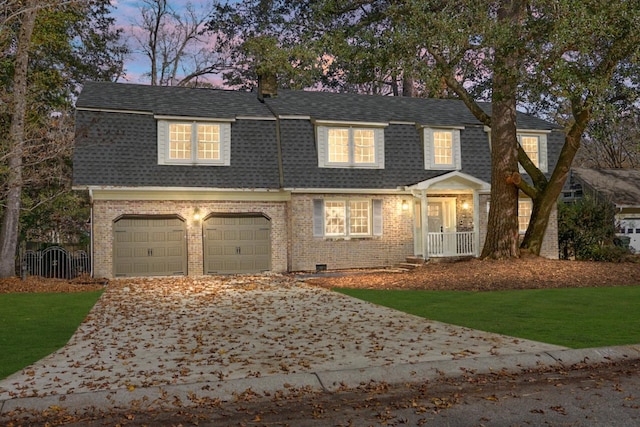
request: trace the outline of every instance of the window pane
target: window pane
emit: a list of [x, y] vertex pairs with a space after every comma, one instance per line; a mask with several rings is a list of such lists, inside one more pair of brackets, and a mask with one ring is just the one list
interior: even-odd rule
[[526, 232], [529, 222], [531, 215], [532, 204], [530, 200], [520, 200], [518, 204], [518, 218], [519, 232], [522, 234]]
[[375, 163], [374, 130], [354, 129], [354, 163]]
[[350, 228], [349, 230], [351, 235], [366, 235], [370, 234], [369, 230], [370, 216], [369, 201], [350, 201], [350, 215], [349, 224]]
[[441, 165], [449, 165], [453, 163], [452, 146], [452, 132], [434, 132], [433, 136], [434, 144], [434, 163]]
[[325, 235], [345, 235], [345, 219], [346, 213], [345, 206], [345, 202], [337, 201], [332, 202], [328, 200], [325, 204]]
[[539, 138], [536, 136], [522, 136], [521, 139], [521, 145], [524, 150], [535, 166], [539, 168], [538, 148]]
[[220, 160], [220, 125], [198, 125], [198, 131], [197, 135], [198, 143], [198, 149], [197, 158], [204, 160]]
[[192, 124], [170, 124], [170, 134], [169, 155], [170, 159], [182, 160], [191, 158], [191, 136]]
[[344, 163], [349, 163], [349, 133], [348, 129], [328, 129], [328, 158], [329, 162]]

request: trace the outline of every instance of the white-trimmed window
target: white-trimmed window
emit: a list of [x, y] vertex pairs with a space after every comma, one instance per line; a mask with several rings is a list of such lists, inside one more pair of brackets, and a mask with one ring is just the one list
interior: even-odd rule
[[158, 120], [158, 164], [222, 165], [226, 166], [230, 165], [230, 123], [218, 122]]
[[313, 207], [313, 234], [317, 237], [340, 238], [377, 236], [382, 235], [382, 200], [374, 199], [361, 199], [315, 199]]
[[529, 225], [530, 220], [532, 211], [532, 203], [531, 199], [519, 199], [518, 204], [518, 218], [519, 234], [525, 234], [527, 229]]
[[460, 129], [423, 128], [424, 152], [424, 157], [425, 169], [461, 170]]
[[[545, 173], [548, 171], [547, 162], [547, 138], [546, 134], [522, 133], [517, 133], [518, 141], [521, 146], [531, 161], [541, 172]], [[524, 172], [524, 170], [520, 165], [520, 172]]]
[[318, 161], [319, 167], [332, 168], [384, 168], [384, 129], [373, 127], [329, 126], [316, 126], [318, 145]]

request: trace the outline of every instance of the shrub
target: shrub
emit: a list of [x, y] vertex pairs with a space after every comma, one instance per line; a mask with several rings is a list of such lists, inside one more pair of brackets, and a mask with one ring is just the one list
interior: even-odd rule
[[629, 250], [615, 245], [615, 215], [614, 208], [608, 203], [599, 203], [591, 197], [585, 197], [572, 204], [565, 204], [560, 202], [558, 208], [558, 229], [560, 257], [566, 259], [574, 258], [580, 260], [586, 260], [620, 262], [629, 254]]

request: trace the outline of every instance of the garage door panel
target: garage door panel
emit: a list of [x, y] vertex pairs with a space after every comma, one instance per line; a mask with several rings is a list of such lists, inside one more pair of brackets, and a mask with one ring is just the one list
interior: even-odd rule
[[181, 230], [172, 230], [174, 231], [167, 232], [166, 235], [165, 240], [169, 242], [178, 242], [182, 240], [185, 233]]
[[138, 231], [134, 231], [133, 234], [133, 242], [141, 243], [145, 243], [149, 241], [149, 234], [148, 232]]
[[216, 256], [224, 255], [223, 254], [223, 247], [214, 245], [206, 245], [206, 249], [205, 253], [215, 257]]
[[131, 242], [132, 240], [132, 234], [124, 231], [117, 231], [115, 234], [115, 241], [118, 242]]
[[167, 256], [172, 257], [178, 257], [182, 258], [184, 254], [183, 248], [181, 247], [170, 247], [168, 248], [167, 249]]
[[271, 246], [270, 221], [263, 216], [248, 216], [211, 217], [205, 221], [204, 242], [205, 273], [210, 274], [221, 273], [225, 274], [242, 273], [253, 273], [270, 270], [271, 258]]
[[222, 230], [218, 229], [208, 229], [206, 230], [205, 239], [208, 240], [223, 240], [223, 235]]
[[137, 248], [132, 248], [133, 250], [133, 257], [136, 258], [140, 258], [147, 257], [149, 256], [149, 252], [148, 248], [144, 247], [135, 247]]
[[115, 246], [114, 249], [114, 256], [116, 257], [129, 258], [133, 256], [133, 248], [129, 247], [123, 247]]
[[261, 228], [261, 229], [255, 231], [255, 240], [258, 241], [266, 241], [270, 240], [270, 230]]
[[167, 255], [167, 253], [166, 248], [162, 247], [155, 247], [151, 249], [151, 256], [155, 258], [159, 257], [162, 258], [166, 257]]
[[178, 218], [124, 218], [114, 223], [114, 275], [118, 277], [127, 276], [148, 276], [186, 274], [186, 234], [184, 222]]
[[254, 230], [239, 230], [238, 237], [239, 240], [249, 240], [253, 241], [254, 239]]
[[254, 246], [246, 244], [242, 244], [244, 245], [239, 246], [239, 254], [242, 255], [250, 256], [255, 254]]
[[150, 234], [150, 242], [163, 242], [167, 240], [167, 232], [163, 231], [155, 231], [151, 233]]
[[265, 256], [270, 254], [270, 246], [265, 244], [263, 245], [256, 245], [254, 249], [255, 249], [255, 255], [260, 255]]

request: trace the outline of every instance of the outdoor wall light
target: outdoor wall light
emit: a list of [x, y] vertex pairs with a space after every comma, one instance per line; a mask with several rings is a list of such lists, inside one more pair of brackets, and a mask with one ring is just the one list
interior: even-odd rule
[[462, 209], [466, 210], [469, 209], [470, 206], [468, 202], [467, 203], [466, 201], [462, 203]]
[[201, 217], [201, 216], [199, 208], [195, 208], [194, 211], [193, 217], [194, 221], [199, 221]]
[[401, 205], [402, 209], [403, 210], [405, 211], [409, 209], [409, 204], [407, 200], [403, 200]]

